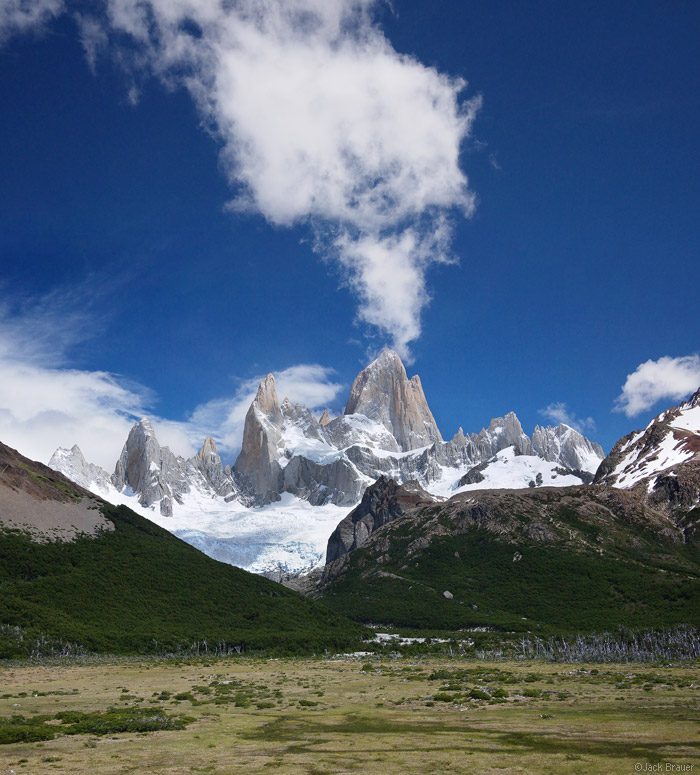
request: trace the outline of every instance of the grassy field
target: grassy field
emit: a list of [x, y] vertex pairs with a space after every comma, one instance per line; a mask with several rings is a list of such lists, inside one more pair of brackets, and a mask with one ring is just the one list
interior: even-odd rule
[[203, 773], [271, 773], [305, 775], [353, 772], [384, 775], [412, 773], [569, 773], [700, 772], [700, 670], [696, 667], [659, 667], [648, 665], [567, 665], [539, 662], [517, 663], [436, 659], [365, 660], [261, 660], [237, 658], [181, 661], [97, 661], [50, 666], [6, 665], [0, 668], [0, 740], [25, 739], [0, 745], [0, 773], [90, 773], [96, 775]]

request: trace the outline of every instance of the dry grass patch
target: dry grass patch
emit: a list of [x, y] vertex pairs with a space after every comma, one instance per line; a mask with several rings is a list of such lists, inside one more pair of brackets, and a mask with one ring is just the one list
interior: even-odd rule
[[[618, 665], [576, 666], [471, 662], [456, 660], [373, 662], [371, 671], [355, 661], [237, 659], [179, 661], [141, 661], [0, 668], [0, 721], [20, 714], [26, 719], [55, 718], [58, 713], [119, 715], [132, 709], [160, 708], [167, 716], [188, 718], [182, 729], [59, 735], [51, 740], [0, 745], [0, 770], [34, 775], [61, 772], [107, 775], [146, 771], [155, 775], [204, 772], [294, 775], [332, 773], [484, 773], [510, 771], [525, 773], [633, 773], [635, 764], [696, 764], [700, 759], [699, 691], [700, 679], [697, 669]], [[435, 700], [438, 694], [449, 695], [446, 701]]]

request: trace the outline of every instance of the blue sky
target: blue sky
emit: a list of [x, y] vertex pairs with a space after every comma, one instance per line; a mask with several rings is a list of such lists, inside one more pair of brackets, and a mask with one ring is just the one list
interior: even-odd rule
[[[214, 0], [188, 0], [189, 19], [165, 20], [163, 0], [139, 5], [123, 0], [100, 4], [37, 0], [32, 18], [22, 4], [0, 0], [0, 359], [0, 439], [44, 461], [57, 445], [80, 444], [87, 456], [111, 469], [133, 416], [147, 412], [175, 451], [189, 454], [206, 432], [216, 436], [229, 459], [234, 454], [244, 412], [256, 379], [272, 370], [291, 400], [341, 411], [354, 375], [386, 344], [397, 346], [420, 378], [443, 436], [480, 430], [491, 418], [515, 410], [529, 434], [536, 424], [567, 418], [608, 450], [617, 439], [700, 385], [697, 303], [699, 268], [700, 7], [697, 3], [403, 2], [288, 0], [305, 16], [287, 17], [274, 1], [251, 32], [248, 0], [225, 13]], [[352, 14], [337, 32], [332, 12]], [[326, 16], [316, 29], [308, 20], [324, 6]], [[140, 29], [144, 4], [152, 15]]]

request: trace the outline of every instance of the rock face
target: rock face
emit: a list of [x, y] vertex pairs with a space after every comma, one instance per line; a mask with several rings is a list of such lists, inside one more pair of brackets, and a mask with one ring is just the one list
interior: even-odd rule
[[377, 359], [359, 373], [354, 382], [344, 411], [344, 415], [361, 414], [382, 424], [396, 440], [401, 451], [410, 451], [443, 440], [428, 406], [418, 374], [409, 380], [400, 357], [393, 350], [385, 350]]
[[556, 427], [545, 427], [536, 426], [532, 438], [532, 452], [550, 462], [557, 462], [566, 468], [594, 473], [604, 456], [604, 451], [600, 445], [590, 441], [577, 431], [563, 423]]
[[693, 541], [700, 533], [700, 389], [688, 401], [666, 410], [653, 419], [645, 429], [629, 434], [616, 443], [597, 471], [594, 482], [638, 493], [650, 507], [665, 513], [681, 527], [685, 542]]
[[[429, 408], [418, 376], [409, 379], [399, 356], [387, 349], [354, 379], [344, 414], [331, 420], [327, 410], [317, 421], [305, 406], [292, 405], [286, 397], [280, 407], [272, 374], [263, 380], [247, 416], [242, 451], [234, 467], [242, 484], [259, 505], [277, 500], [283, 492], [293, 493], [315, 505], [329, 504], [344, 505], [356, 504], [367, 486], [383, 475], [401, 482], [417, 480], [424, 487], [448, 496], [470, 469], [492, 460], [502, 451], [511, 447], [515, 455], [534, 456], [551, 462], [547, 484], [574, 484], [593, 474], [603, 456], [602, 449], [568, 426], [537, 428], [532, 440], [527, 436], [514, 412], [495, 419], [479, 433], [466, 436], [461, 429], [449, 442], [444, 442]], [[561, 480], [554, 471], [556, 467], [579, 470], [580, 476]], [[510, 486], [523, 486], [515, 478]], [[468, 481], [478, 481], [476, 474]]]
[[200, 473], [216, 495], [223, 498], [227, 502], [235, 499], [238, 491], [233, 481], [230, 468], [225, 470], [217, 450], [214, 438], [206, 437], [201, 450], [191, 460], [194, 466]]
[[210, 498], [217, 496], [229, 501], [239, 497], [239, 490], [232, 476], [230, 469], [224, 470], [213, 439], [208, 436], [200, 451], [193, 457], [189, 459], [174, 455], [168, 447], [160, 447], [153, 428], [148, 418], [142, 418], [131, 430], [111, 478], [112, 485], [121, 493], [134, 493], [138, 495], [138, 501], [144, 508], [158, 504], [161, 515], [172, 516], [174, 503], [182, 504], [185, 495], [193, 491]]
[[365, 490], [361, 503], [344, 519], [340, 523], [329, 539], [325, 563], [330, 563], [365, 543], [374, 531], [405, 513], [408, 508], [435, 503], [436, 499], [427, 492], [414, 480], [401, 485], [391, 479], [382, 476], [372, 485]]
[[279, 460], [280, 454], [283, 449], [281, 427], [284, 420], [278, 401], [274, 376], [269, 374], [260, 384], [255, 398], [246, 415], [242, 448], [234, 466], [234, 471], [245, 479], [252, 492], [264, 503], [279, 499], [281, 471]]
[[189, 491], [180, 460], [166, 447], [161, 447], [157, 441], [153, 427], [147, 418], [142, 418], [131, 430], [116, 466], [112, 481], [117, 490], [121, 491], [127, 488], [139, 495], [139, 503], [145, 507], [159, 502], [160, 513], [165, 516], [172, 515], [172, 501], [182, 502], [182, 495]]

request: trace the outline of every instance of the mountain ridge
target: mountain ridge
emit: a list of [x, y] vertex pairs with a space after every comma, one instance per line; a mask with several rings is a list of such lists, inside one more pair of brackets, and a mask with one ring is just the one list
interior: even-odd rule
[[[220, 558], [226, 547], [220, 540], [233, 541], [241, 511], [280, 507], [280, 516], [289, 512], [286, 495], [316, 507], [355, 507], [366, 489], [382, 475], [403, 483], [414, 480], [434, 495], [443, 498], [485, 481], [487, 486], [511, 487], [546, 484], [568, 485], [589, 479], [604, 455], [602, 449], [568, 426], [536, 427], [531, 438], [525, 434], [515, 412], [493, 420], [478, 433], [464, 434], [462, 429], [445, 442], [431, 413], [418, 375], [409, 378], [398, 354], [387, 349], [356, 375], [343, 414], [333, 418], [326, 411], [318, 420], [308, 408], [284, 398], [280, 404], [274, 374], [263, 378], [246, 414], [241, 451], [232, 468], [223, 466], [212, 437], [207, 438], [198, 454], [185, 460], [159, 444], [151, 423], [144, 417], [132, 427], [112, 476], [87, 463], [77, 449], [56, 451], [50, 464], [113, 502], [132, 503], [134, 497], [140, 506], [163, 517], [191, 514], [191, 523], [178, 526], [178, 534], [215, 548]], [[227, 528], [214, 544], [202, 531], [196, 513], [225, 514], [228, 507]], [[275, 539], [252, 538], [247, 542], [268, 545]], [[317, 544], [318, 563], [325, 548], [325, 540]], [[299, 557], [309, 558], [309, 550], [299, 548]]]

